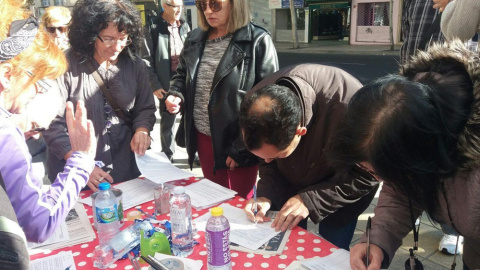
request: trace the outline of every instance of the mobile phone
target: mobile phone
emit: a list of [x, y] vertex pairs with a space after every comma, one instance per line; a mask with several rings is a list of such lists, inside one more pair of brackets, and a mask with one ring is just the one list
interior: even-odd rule
[[34, 128], [26, 132], [41, 132], [46, 130], [46, 128], [42, 127], [38, 127]]

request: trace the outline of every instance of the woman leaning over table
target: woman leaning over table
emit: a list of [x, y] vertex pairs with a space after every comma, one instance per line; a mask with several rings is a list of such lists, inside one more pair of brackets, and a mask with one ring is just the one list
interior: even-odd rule
[[[463, 261], [465, 269], [480, 269], [480, 111], [480, 60], [478, 54], [472, 53], [460, 41], [432, 46], [425, 52], [420, 52], [401, 68], [401, 75], [391, 75], [379, 79], [363, 87], [350, 99], [344, 131], [338, 135], [333, 159], [339, 165], [359, 166], [365, 168], [384, 182], [372, 222], [370, 237], [370, 270], [387, 268], [405, 236], [412, 230], [415, 219], [425, 210], [431, 220], [449, 225], [464, 237]], [[350, 261], [353, 270], [367, 270], [363, 261], [367, 248], [365, 234], [358, 244], [352, 247]], [[422, 244], [422, 234], [418, 241]]]
[[278, 60], [274, 45], [268, 32], [264, 29], [251, 23], [249, 1], [237, 0], [196, 0], [200, 27], [189, 33], [180, 56], [176, 75], [172, 77], [169, 95], [166, 100], [167, 110], [171, 113], [177, 113], [182, 109], [184, 125], [180, 127], [185, 129], [185, 142], [191, 167], [197, 150], [204, 177], [236, 191], [243, 197], [248, 197], [256, 180], [258, 159], [244, 148], [238, 124], [238, 113], [240, 104], [246, 92], [268, 75], [278, 70]]
[[[111, 169], [110, 174], [101, 168], [96, 166], [90, 177], [88, 186], [96, 192], [101, 181], [120, 182], [138, 177], [140, 173], [135, 163], [135, 153], [143, 155], [151, 142], [149, 134], [155, 123], [155, 106], [149, 83], [146, 67], [137, 54], [142, 34], [142, 28], [139, 12], [129, 0], [108, 1], [104, 0], [78, 0], [73, 8], [69, 34], [71, 48], [65, 52], [70, 67], [59, 81], [65, 100], [74, 102], [85, 100], [88, 116], [94, 124], [97, 141], [96, 161], [102, 161], [106, 169]], [[44, 134], [49, 149], [48, 170], [50, 178], [57, 173], [71, 154], [71, 149], [63, 117], [58, 117]], [[100, 88], [93, 75], [93, 69], [98, 73], [107, 91], [111, 95], [122, 111], [132, 119], [131, 123], [121, 118]]]
[[[11, 119], [24, 112], [28, 103], [36, 98], [54, 92], [53, 81], [46, 82], [45, 78], [54, 79], [65, 72], [67, 65], [64, 54], [49, 38], [42, 28], [38, 29], [38, 21], [22, 8], [26, 1], [10, 0], [0, 0], [0, 70], [0, 177], [20, 225], [29, 241], [44, 242], [65, 218], [78, 199], [80, 191], [86, 184], [90, 173], [93, 169], [95, 145], [92, 122], [87, 122], [85, 109], [81, 102], [77, 106], [77, 112], [73, 118], [73, 106], [69, 103], [67, 110], [68, 129], [71, 135], [69, 144], [72, 144], [72, 153], [65, 165], [45, 192], [42, 188], [42, 179], [33, 172], [31, 160], [25, 140], [25, 134], [33, 135], [31, 123], [19, 122]], [[0, 210], [0, 252], [2, 256], [1, 268], [20, 269], [9, 264], [11, 257], [4, 257], [13, 251], [5, 249], [9, 240], [5, 239], [5, 226], [10, 233], [15, 230], [14, 225], [8, 223], [3, 219], [6, 206], [3, 201]], [[43, 107], [56, 105], [44, 103]], [[42, 114], [41, 107], [37, 113]], [[55, 115], [51, 115], [50, 122]]]

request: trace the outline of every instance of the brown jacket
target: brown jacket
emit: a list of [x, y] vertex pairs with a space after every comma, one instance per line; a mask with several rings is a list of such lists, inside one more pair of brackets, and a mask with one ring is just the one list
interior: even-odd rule
[[[468, 161], [463, 164], [463, 168], [458, 170], [454, 177], [444, 179], [438, 192], [439, 202], [436, 215], [445, 223], [451, 226], [461, 235], [465, 237], [463, 253], [463, 260], [469, 269], [480, 269], [480, 156], [480, 135], [477, 128], [465, 131], [460, 136], [458, 148], [459, 153]], [[392, 186], [385, 182], [382, 188], [372, 223], [370, 242], [382, 248], [386, 256], [381, 267], [388, 267], [397, 249], [401, 246], [403, 238], [412, 230], [411, 217], [409, 209], [408, 199], [405, 195], [393, 190]], [[480, 73], [480, 62], [478, 58], [472, 58], [469, 51], [460, 43], [436, 45], [426, 53], [420, 53], [404, 68], [411, 68], [415, 70], [428, 70], [436, 64], [435, 59], [442, 57], [450, 57], [465, 64], [470, 75], [474, 82], [474, 95], [476, 99], [474, 105], [477, 109], [472, 112], [469, 121], [471, 125], [479, 121], [480, 91], [480, 84], [478, 80]], [[423, 209], [414, 203], [414, 218], [418, 217]], [[422, 235], [419, 235], [419, 245], [422, 246]], [[360, 242], [366, 242], [365, 234]]]
[[298, 146], [289, 157], [276, 160], [270, 163], [260, 162], [259, 169], [258, 196], [266, 197], [272, 201], [272, 208], [280, 209], [287, 200], [293, 196], [299, 194], [308, 208], [312, 221], [317, 223], [329, 216], [325, 221], [332, 225], [342, 226], [357, 218], [369, 205], [378, 187], [378, 182], [366, 172], [359, 170], [352, 170], [348, 176], [340, 178], [335, 176], [335, 172], [328, 164], [325, 152], [338, 128], [341, 127], [347, 104], [352, 96], [362, 85], [358, 80], [344, 71], [338, 68], [314, 64], [303, 64], [284, 68], [269, 76], [254, 87], [249, 94], [266, 85], [274, 83], [286, 86], [292, 90], [300, 97], [303, 111], [302, 126], [307, 126], [307, 133], [302, 137]]

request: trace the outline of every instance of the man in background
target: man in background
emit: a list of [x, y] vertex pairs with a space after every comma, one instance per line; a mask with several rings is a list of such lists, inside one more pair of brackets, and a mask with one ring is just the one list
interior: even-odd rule
[[158, 17], [153, 19], [145, 29], [145, 41], [142, 45], [142, 58], [146, 63], [149, 70], [150, 84], [154, 95], [159, 99], [160, 127], [160, 133], [162, 152], [164, 152], [172, 163], [175, 149], [173, 133], [176, 115], [168, 112], [165, 105], [164, 98], [169, 89], [169, 84], [171, 77], [175, 74], [179, 56], [183, 48], [184, 41], [190, 29], [189, 25], [181, 18], [183, 7], [183, 0], [161, 0], [161, 5], [163, 10]]

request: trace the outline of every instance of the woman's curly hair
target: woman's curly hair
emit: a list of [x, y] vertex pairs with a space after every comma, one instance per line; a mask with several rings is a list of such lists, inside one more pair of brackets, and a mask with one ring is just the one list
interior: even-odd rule
[[94, 51], [94, 45], [99, 33], [108, 27], [108, 23], [114, 23], [120, 32], [125, 32], [133, 42], [120, 53], [125, 54], [132, 59], [136, 59], [135, 54], [139, 51], [141, 39], [143, 38], [143, 34], [142, 25], [139, 12], [131, 1], [127, 0], [78, 0], [74, 6], [72, 14], [72, 19], [69, 31], [69, 40], [74, 51], [83, 57], [93, 57]]

